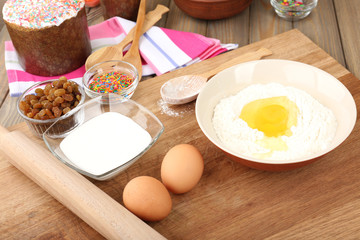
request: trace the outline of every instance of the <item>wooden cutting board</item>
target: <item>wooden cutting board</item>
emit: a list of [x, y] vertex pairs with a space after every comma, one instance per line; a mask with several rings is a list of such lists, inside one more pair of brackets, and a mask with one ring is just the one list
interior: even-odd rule
[[[161, 100], [159, 88], [168, 79], [185, 74], [200, 73], [213, 67], [239, 54], [265, 47], [273, 51], [273, 55], [267, 58], [294, 60], [309, 64], [324, 70], [336, 77], [351, 91], [358, 107], [360, 99], [360, 82], [347, 70], [296, 29], [238, 49], [194, 65], [151, 79], [141, 82], [132, 99], [149, 108], [164, 124], [165, 131], [156, 143], [139, 161], [118, 177], [105, 182], [91, 181], [118, 202], [122, 203], [122, 191], [127, 182], [136, 176], [147, 175], [160, 179], [160, 164], [166, 152], [176, 144], [187, 143], [195, 145], [203, 155], [205, 163], [204, 174], [198, 185], [190, 192], [180, 195], [172, 194], [173, 206], [171, 214], [164, 220], [148, 224], [168, 239], [227, 239], [302, 238], [308, 239], [341, 237], [348, 238], [360, 237], [360, 162], [357, 158], [360, 154], [360, 135], [358, 122], [349, 138], [336, 149], [312, 164], [292, 171], [276, 173], [254, 170], [231, 161], [204, 136], [197, 124], [194, 110], [195, 102], [182, 106], [170, 107]], [[0, 155], [0, 239], [102, 239], [103, 237], [11, 165], [4, 156]], [[9, 128], [20, 130], [45, 147], [41, 140], [32, 136], [24, 122]]]

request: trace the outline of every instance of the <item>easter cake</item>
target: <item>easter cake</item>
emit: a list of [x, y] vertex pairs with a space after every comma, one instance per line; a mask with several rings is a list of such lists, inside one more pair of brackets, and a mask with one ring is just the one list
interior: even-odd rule
[[64, 74], [74, 70], [83, 65], [91, 51], [87, 21], [86, 17], [84, 0], [64, 0], [60, 1], [48, 0], [7, 0], [2, 11], [4, 20], [13, 44], [18, 55], [20, 64], [26, 71], [32, 74], [44, 76], [52, 76]]

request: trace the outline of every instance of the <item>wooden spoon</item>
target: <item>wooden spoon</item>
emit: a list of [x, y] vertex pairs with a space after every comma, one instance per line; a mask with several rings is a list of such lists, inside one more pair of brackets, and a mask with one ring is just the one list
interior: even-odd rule
[[223, 63], [207, 72], [203, 73], [199, 75], [187, 75], [171, 79], [162, 85], [160, 92], [163, 100], [170, 104], [177, 105], [187, 103], [192, 101], [196, 99], [199, 93], [202, 88], [206, 84], [207, 80], [219, 72], [225, 69], [235, 65], [241, 63], [254, 60], [258, 60], [263, 57], [271, 55], [272, 53], [269, 49], [261, 48], [254, 52], [250, 52], [236, 57], [228, 61]]
[[[91, 54], [87, 59], [85, 65], [86, 70], [87, 70], [94, 65], [100, 62], [110, 60], [123, 60], [123, 51], [126, 46], [132, 42], [134, 37], [135, 27], [134, 27], [121, 42], [115, 45], [101, 48]], [[141, 31], [141, 35], [151, 28], [154, 24], [160, 20], [163, 14], [170, 10], [166, 7], [159, 4], [155, 9], [146, 14], [145, 21]]]
[[143, 24], [145, 19], [146, 5], [146, 0], [141, 0], [139, 8], [138, 13], [135, 29], [133, 40], [133, 41], [129, 50], [125, 55], [123, 59], [123, 61], [125, 61], [134, 65], [137, 70], [138, 70], [139, 80], [141, 80], [142, 74], [142, 65], [141, 58], [139, 50], [139, 41], [141, 34]]

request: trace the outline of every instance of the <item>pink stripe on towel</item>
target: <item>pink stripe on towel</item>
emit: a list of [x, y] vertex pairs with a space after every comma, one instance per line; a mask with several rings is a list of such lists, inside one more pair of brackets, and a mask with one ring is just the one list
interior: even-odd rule
[[122, 34], [126, 34], [125, 30], [123, 28], [119, 23], [119, 22], [114, 20], [114, 18], [112, 18], [99, 24], [91, 26], [89, 26], [90, 38], [92, 40], [104, 38], [114, 38]]
[[210, 39], [204, 37], [200, 37], [201, 35], [193, 33], [187, 32], [177, 31], [169, 29], [161, 28], [170, 39], [181, 49], [189, 56], [193, 59], [197, 57], [214, 44]]
[[[8, 81], [9, 83], [18, 82], [27, 82], [31, 81], [33, 82], [37, 82], [59, 78], [60, 76], [56, 76], [48, 77], [33, 75], [29, 73], [23, 71], [17, 70], [7, 70], [8, 77]], [[69, 79], [72, 79], [82, 77], [85, 72], [85, 66], [83, 66], [67, 74], [61, 75], [61, 76], [65, 76]]]

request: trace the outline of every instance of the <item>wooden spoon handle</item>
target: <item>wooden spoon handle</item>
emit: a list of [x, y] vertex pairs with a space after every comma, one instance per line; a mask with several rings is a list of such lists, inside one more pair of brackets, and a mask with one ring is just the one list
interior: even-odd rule
[[238, 64], [245, 62], [254, 60], [258, 60], [266, 56], [268, 56], [272, 54], [272, 53], [273, 52], [266, 48], [260, 48], [260, 49], [254, 52], [249, 52], [235, 57], [223, 63], [209, 71], [205, 73], [199, 74], [203, 77], [207, 78], [207, 79], [213, 76], [219, 72], [235, 65]]
[[[160, 4], [158, 4], [156, 8], [153, 10], [147, 13], [145, 19], [144, 23], [142, 27], [141, 34], [139, 35], [142, 35], [152, 27], [157, 22], [161, 19], [163, 14], [169, 11], [170, 10], [166, 7]], [[130, 30], [130, 31], [127, 35], [117, 46], [121, 46], [125, 47], [126, 46], [132, 42], [134, 38], [135, 27]]]
[[9, 132], [0, 125], [0, 149], [11, 163], [51, 195], [101, 234], [108, 239], [166, 239], [142, 221], [80, 174], [66, 166], [58, 160], [48, 151], [41, 146], [35, 143], [19, 131]]
[[133, 39], [132, 44], [127, 54], [134, 55], [132, 54], [139, 51], [139, 41], [140, 37], [142, 34], [142, 28], [145, 20], [146, 8], [146, 0], [141, 0], [140, 2], [137, 19], [136, 22], [135, 29], [133, 35]]

